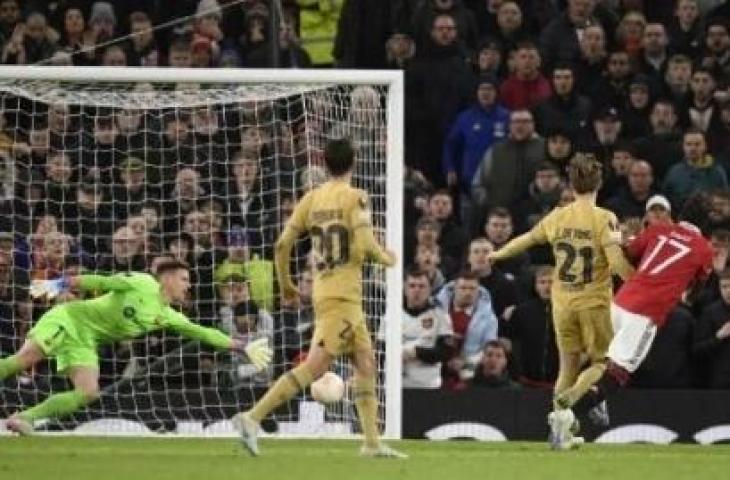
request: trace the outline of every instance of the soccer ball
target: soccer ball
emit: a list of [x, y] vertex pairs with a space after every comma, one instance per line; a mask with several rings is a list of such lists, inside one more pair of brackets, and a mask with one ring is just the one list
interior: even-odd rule
[[342, 378], [334, 372], [329, 371], [324, 374], [319, 379], [312, 383], [310, 389], [312, 397], [319, 402], [325, 404], [337, 402], [341, 400], [345, 391], [345, 384]]

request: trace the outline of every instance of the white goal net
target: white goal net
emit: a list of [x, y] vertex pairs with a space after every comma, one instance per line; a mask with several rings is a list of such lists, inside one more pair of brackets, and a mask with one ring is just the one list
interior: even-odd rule
[[[402, 82], [399, 74], [387, 72], [264, 71], [26, 67], [0, 69], [0, 185], [0, 358], [18, 350], [28, 330], [51, 305], [28, 301], [27, 289], [30, 279], [55, 278], [65, 273], [152, 271], [159, 260], [172, 256], [190, 263], [193, 287], [184, 311], [195, 322], [248, 338], [268, 337], [276, 350], [271, 369], [258, 373], [243, 359], [164, 332], [111, 345], [99, 350], [102, 399], [72, 417], [45, 422], [41, 430], [113, 434], [175, 433], [193, 435], [231, 435], [230, 417], [260, 397], [272, 380], [304, 358], [313, 330], [312, 309], [306, 294], [311, 288], [307, 240], [297, 243], [292, 270], [304, 295], [299, 306], [279, 302], [273, 264], [273, 245], [299, 197], [324, 180], [323, 153], [327, 139], [351, 138], [358, 154], [354, 184], [370, 193], [374, 226], [392, 249], [401, 249], [402, 173]], [[368, 266], [364, 271], [364, 307], [372, 333], [386, 321], [387, 342], [377, 342], [382, 428], [387, 436], [400, 436], [400, 270]], [[327, 408], [311, 401], [307, 391], [280, 409], [262, 426], [273, 434], [308, 436], [347, 436], [359, 432], [354, 406], [348, 398]], [[18, 377], [0, 381], [0, 419], [70, 387], [50, 360]], [[351, 373], [346, 361], [332, 367], [346, 379]], [[81, 292], [73, 292], [60, 301], [79, 299]]]

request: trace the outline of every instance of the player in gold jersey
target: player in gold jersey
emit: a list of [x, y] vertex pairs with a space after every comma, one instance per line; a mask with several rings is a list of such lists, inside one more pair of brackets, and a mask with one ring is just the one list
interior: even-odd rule
[[314, 269], [313, 302], [315, 317], [315, 329], [310, 349], [305, 362], [281, 376], [252, 409], [234, 417], [234, 424], [241, 434], [244, 445], [252, 455], [258, 455], [257, 434], [260, 421], [278, 406], [289, 400], [328, 370], [333, 358], [347, 354], [353, 363], [355, 371], [353, 394], [364, 435], [363, 455], [382, 457], [406, 457], [380, 442], [377, 425], [378, 402], [375, 393], [375, 363], [374, 354], [362, 307], [362, 266], [368, 260], [388, 266], [394, 265], [396, 259], [393, 253], [382, 248], [374, 238], [366, 193], [350, 185], [354, 161], [354, 151], [348, 140], [335, 140], [328, 143], [325, 154], [325, 162], [330, 180], [305, 195], [297, 205], [284, 231], [276, 244], [275, 260], [281, 293], [284, 300], [295, 301], [299, 294], [289, 275], [291, 248], [300, 236], [307, 234], [311, 240]]
[[[580, 398], [604, 372], [606, 353], [613, 334], [610, 316], [610, 305], [612, 297], [612, 272], [625, 279], [632, 274], [632, 268], [623, 255], [617, 218], [612, 212], [596, 206], [596, 195], [601, 183], [602, 166], [592, 158], [577, 154], [569, 166], [569, 178], [576, 197], [575, 201], [563, 207], [556, 208], [527, 233], [514, 239], [490, 256], [490, 260], [497, 261], [511, 257], [535, 245], [550, 243], [556, 260], [552, 293], [553, 319], [560, 359], [559, 375], [554, 388], [555, 411], [548, 416], [551, 427], [551, 447], [558, 449], [570, 448], [572, 439], [570, 429], [575, 421], [571, 411], [563, 408], [573, 403], [567, 399]], [[587, 354], [591, 365], [581, 372], [581, 354]]]

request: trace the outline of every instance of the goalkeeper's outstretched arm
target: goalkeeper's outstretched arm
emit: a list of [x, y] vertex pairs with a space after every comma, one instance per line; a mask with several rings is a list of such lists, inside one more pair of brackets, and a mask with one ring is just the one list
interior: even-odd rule
[[99, 291], [103, 292], [116, 291], [126, 291], [134, 288], [132, 276], [126, 274], [104, 275], [86, 274], [84, 275], [75, 275], [63, 276], [59, 278], [50, 280], [35, 280], [31, 283], [30, 294], [32, 298], [43, 298], [51, 300], [63, 292], [72, 289], [80, 289], [84, 291]]
[[268, 339], [264, 338], [247, 343], [240, 339], [231, 337], [216, 328], [205, 327], [192, 322], [182, 314], [169, 308], [164, 321], [164, 326], [178, 333], [184, 337], [198, 340], [219, 350], [230, 350], [244, 353], [258, 370], [265, 368], [271, 362], [272, 352], [268, 344]]

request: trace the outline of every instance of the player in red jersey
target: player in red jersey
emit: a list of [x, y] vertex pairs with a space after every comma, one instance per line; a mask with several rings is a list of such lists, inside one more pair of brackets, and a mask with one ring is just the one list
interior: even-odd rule
[[667, 316], [679, 302], [687, 289], [700, 287], [712, 270], [712, 249], [710, 243], [703, 237], [699, 226], [706, 221], [709, 208], [709, 198], [704, 194], [698, 194], [687, 200], [677, 223], [671, 221], [669, 201], [658, 194], [647, 201], [647, 215], [648, 227], [629, 243], [626, 249], [627, 257], [637, 261], [637, 269], [634, 275], [620, 288], [613, 301], [611, 312], [614, 334], [607, 353], [608, 361], [605, 373], [589, 392], [572, 404], [566, 403], [560, 406], [574, 409], [577, 414], [586, 413], [621, 387], [625, 387], [648, 353], [657, 331], [666, 321]]

